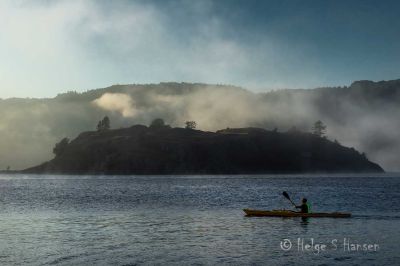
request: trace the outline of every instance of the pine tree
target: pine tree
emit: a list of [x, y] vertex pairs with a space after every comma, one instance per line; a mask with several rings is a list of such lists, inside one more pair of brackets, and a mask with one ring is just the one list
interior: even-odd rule
[[110, 120], [108, 116], [105, 116], [103, 119], [98, 122], [97, 127], [97, 131], [105, 131], [110, 129]]
[[326, 131], [327, 126], [320, 120], [319, 120], [314, 123], [313, 131], [312, 133], [317, 136], [320, 137], [325, 137]]
[[195, 121], [186, 121], [185, 124], [186, 125], [185, 128], [188, 129], [195, 129], [197, 125]]

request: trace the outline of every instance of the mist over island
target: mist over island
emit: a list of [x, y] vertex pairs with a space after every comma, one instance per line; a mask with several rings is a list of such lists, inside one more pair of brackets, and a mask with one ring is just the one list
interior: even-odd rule
[[107, 116], [111, 119], [111, 129], [127, 128], [137, 124], [149, 125], [154, 118], [161, 118], [172, 127], [183, 127], [186, 121], [195, 121], [199, 131], [215, 131], [226, 128], [243, 128], [254, 127], [284, 133], [294, 128], [304, 133], [311, 132], [315, 121], [321, 120], [327, 127], [327, 138], [347, 147], [353, 147], [370, 160], [379, 164], [387, 171], [399, 171], [400, 159], [400, 142], [398, 135], [400, 124], [398, 118], [400, 114], [400, 80], [379, 81], [357, 81], [348, 86], [310, 89], [288, 89], [257, 93], [236, 86], [193, 83], [177, 83], [173, 82], [154, 84], [115, 85], [110, 87], [80, 93], [72, 91], [61, 94], [54, 98], [37, 99], [31, 98], [13, 98], [0, 100], [0, 128], [2, 136], [0, 140], [0, 169], [20, 170], [40, 164], [53, 158], [53, 146], [64, 138], [74, 139], [82, 132], [95, 130], [98, 121]]
[[95, 130], [98, 121], [107, 115], [111, 121], [111, 129], [127, 128], [138, 124], [149, 125], [154, 118], [161, 118], [172, 127], [183, 127], [186, 121], [196, 121], [198, 130], [215, 131], [226, 128], [242, 128], [255, 127], [284, 133], [293, 127], [302, 132], [311, 132], [314, 123], [320, 119], [327, 127], [327, 139], [355, 149], [388, 171], [400, 171], [399, 113], [399, 70], [398, 50], [399, 36], [398, 3], [394, 1], [377, 2], [356, 0], [343, 2], [336, 1], [301, 3], [290, 1], [186, 1], [174, 0], [122, 1], [114, 2], [90, 0], [86, 1], [1, 1], [0, 6], [0, 23], [5, 25], [0, 33], [0, 50], [3, 63], [0, 70], [0, 170], [22, 170], [52, 160], [54, 145], [64, 138], [75, 139], [80, 133]]

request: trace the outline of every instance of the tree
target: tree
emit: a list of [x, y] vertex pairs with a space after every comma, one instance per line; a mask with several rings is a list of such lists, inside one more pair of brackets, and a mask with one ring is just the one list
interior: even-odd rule
[[185, 128], [188, 129], [195, 129], [197, 125], [195, 121], [186, 121], [185, 124], [186, 125]]
[[320, 137], [324, 137], [325, 133], [326, 135], [326, 130], [327, 126], [321, 121], [319, 120], [314, 123], [313, 131], [312, 133], [317, 136]]
[[165, 123], [163, 119], [159, 118], [158, 118], [156, 119], [155, 119], [151, 122], [150, 127], [161, 127], [165, 126]]
[[108, 116], [106, 116], [101, 120], [99, 121], [97, 127], [97, 131], [105, 131], [110, 129], [110, 120]]
[[57, 156], [61, 155], [65, 150], [69, 143], [69, 139], [68, 138], [64, 138], [58, 143], [56, 143], [55, 147], [53, 149], [53, 153]]

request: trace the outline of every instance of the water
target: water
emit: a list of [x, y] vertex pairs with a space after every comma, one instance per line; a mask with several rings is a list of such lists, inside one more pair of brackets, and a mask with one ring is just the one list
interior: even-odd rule
[[[0, 218], [0, 265], [132, 265], [136, 264], [183, 265], [193, 264], [204, 265], [216, 264], [255, 265], [400, 265], [400, 178], [395, 175], [363, 176], [185, 176], [78, 177], [68, 176], [12, 176], [2, 175], [0, 179], [0, 202], [2, 212]], [[271, 209], [291, 208], [290, 203], [280, 195], [285, 189], [297, 201], [305, 195], [312, 204], [313, 211], [351, 211], [355, 217], [349, 219], [311, 218], [305, 221], [299, 218], [252, 218], [243, 216], [242, 208]], [[353, 243], [378, 245], [378, 251], [349, 251], [343, 249], [344, 237]], [[326, 250], [317, 252], [316, 245], [312, 251], [302, 251], [297, 241], [310, 242], [312, 237], [316, 243], [327, 245]], [[284, 251], [280, 244], [285, 238], [292, 242], [291, 250]], [[336, 239], [337, 249], [331, 244]]]

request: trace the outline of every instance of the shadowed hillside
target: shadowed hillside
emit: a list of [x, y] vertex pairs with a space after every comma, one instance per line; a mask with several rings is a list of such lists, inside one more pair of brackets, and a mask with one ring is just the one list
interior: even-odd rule
[[353, 149], [347, 148], [312, 134], [297, 132], [281, 133], [254, 128], [221, 130], [215, 133], [189, 129], [177, 128], [171, 128], [167, 126], [149, 127], [137, 125], [130, 128], [83, 133], [70, 143], [66, 145], [53, 160], [38, 166], [23, 171], [29, 173], [89, 174], [251, 174], [274, 173], [341, 172], [384, 172], [380, 166], [369, 161], [362, 155]]

